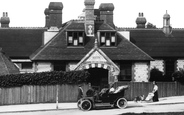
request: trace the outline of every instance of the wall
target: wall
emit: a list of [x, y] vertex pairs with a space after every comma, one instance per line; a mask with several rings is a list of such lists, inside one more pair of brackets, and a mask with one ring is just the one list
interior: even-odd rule
[[184, 70], [184, 60], [183, 59], [179, 59], [178, 61], [177, 59], [176, 66], [177, 70], [179, 70], [179, 68], [183, 68]]
[[164, 60], [154, 60], [156, 61], [151, 61], [150, 63], [150, 67], [151, 69], [156, 68], [160, 71], [163, 72], [165, 71], [164, 66], [165, 68], [164, 64]]
[[130, 31], [119, 31], [120, 34], [128, 40], [130, 41]]
[[132, 81], [137, 82], [148, 82], [149, 80], [150, 73], [149, 72], [149, 63], [147, 62], [137, 62], [133, 64], [133, 69], [132, 74], [133, 78]]
[[43, 36], [43, 40], [44, 44], [43, 42], [44, 45], [56, 35], [59, 31], [60, 30], [56, 27], [52, 27], [50, 28], [46, 31], [45, 31]]
[[37, 62], [35, 65], [35, 72], [39, 72], [52, 71], [53, 69], [53, 65], [49, 62]]
[[66, 66], [66, 71], [72, 71], [76, 68], [77, 64], [78, 63], [73, 63], [75, 62], [71, 63], [68, 63]]

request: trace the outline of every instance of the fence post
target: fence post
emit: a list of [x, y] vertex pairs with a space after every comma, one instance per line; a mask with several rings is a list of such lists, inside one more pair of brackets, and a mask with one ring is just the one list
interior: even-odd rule
[[56, 109], [58, 109], [58, 96], [59, 92], [58, 94], [59, 90], [59, 85], [57, 83], [56, 88]]
[[175, 83], [175, 91], [176, 91], [175, 95], [178, 96], [178, 86], [177, 82], [173, 82]]

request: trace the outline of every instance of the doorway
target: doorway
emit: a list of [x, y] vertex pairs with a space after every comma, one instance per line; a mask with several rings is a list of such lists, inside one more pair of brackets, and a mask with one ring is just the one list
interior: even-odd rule
[[90, 77], [88, 81], [90, 82], [92, 87], [97, 88], [99, 90], [101, 90], [103, 88], [108, 87], [108, 69], [98, 68], [91, 68], [87, 70], [89, 71], [88, 72], [90, 73]]

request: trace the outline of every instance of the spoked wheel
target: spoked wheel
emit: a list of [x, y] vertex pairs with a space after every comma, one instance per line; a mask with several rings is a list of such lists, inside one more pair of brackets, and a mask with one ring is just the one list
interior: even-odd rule
[[127, 107], [127, 100], [124, 98], [119, 98], [117, 102], [117, 107], [121, 109], [123, 109]]
[[84, 111], [89, 111], [92, 107], [92, 103], [88, 100], [83, 100], [81, 103], [81, 109]]
[[82, 99], [80, 99], [77, 101], [77, 105], [78, 109], [82, 109], [81, 108]]

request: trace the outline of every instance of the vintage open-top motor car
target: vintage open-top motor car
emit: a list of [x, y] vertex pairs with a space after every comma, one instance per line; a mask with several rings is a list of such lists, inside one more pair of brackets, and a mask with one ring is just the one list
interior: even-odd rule
[[92, 91], [94, 90], [89, 90], [86, 92], [86, 96], [81, 98], [77, 103], [78, 108], [84, 111], [86, 111], [90, 110], [99, 106], [106, 106], [117, 107], [121, 109], [123, 109], [127, 107], [127, 101], [124, 97], [124, 93], [127, 88], [128, 90], [128, 86], [127, 85], [125, 86], [120, 86], [116, 88], [116, 90], [112, 93], [109, 92], [109, 90], [111, 89], [107, 88], [102, 89], [100, 93], [96, 93]]

